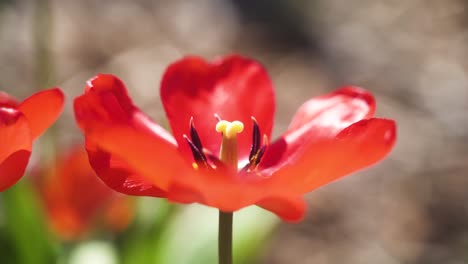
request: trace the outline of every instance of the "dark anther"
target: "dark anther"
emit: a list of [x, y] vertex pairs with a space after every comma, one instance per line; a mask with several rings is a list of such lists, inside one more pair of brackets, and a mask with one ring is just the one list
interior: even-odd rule
[[199, 136], [197, 132], [193, 123], [193, 116], [190, 120], [190, 136], [191, 140], [193, 143], [197, 148], [197, 149], [201, 150], [203, 149], [201, 141]]
[[266, 150], [268, 144], [266, 136], [264, 136], [264, 140], [262, 144], [261, 139], [260, 129], [256, 120], [253, 116], [252, 118], [253, 124], [252, 141], [252, 145], [249, 156], [249, 162], [241, 171], [247, 172], [248, 171], [255, 170], [259, 164]]
[[258, 152], [256, 156], [255, 155], [255, 159], [252, 162], [255, 164], [253, 165], [258, 165], [260, 162], [265, 152], [266, 148], [265, 144], [264, 146], [261, 147]]
[[199, 148], [185, 135], [184, 134], [184, 138], [187, 142], [192, 152], [195, 161], [198, 165], [201, 161], [203, 164], [207, 164], [207, 160], [206, 157], [203, 152], [202, 149]]
[[261, 142], [260, 129], [254, 117], [252, 117], [253, 125], [252, 141], [252, 145], [251, 150], [249, 156], [249, 161], [253, 161], [251, 160], [258, 154], [260, 147]]

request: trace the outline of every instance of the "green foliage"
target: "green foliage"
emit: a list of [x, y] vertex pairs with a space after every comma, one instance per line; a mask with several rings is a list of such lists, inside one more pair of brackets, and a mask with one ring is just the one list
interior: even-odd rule
[[57, 263], [57, 251], [51, 236], [48, 232], [44, 222], [44, 218], [37, 203], [37, 199], [30, 187], [25, 181], [20, 182], [6, 191], [2, 193], [3, 216], [3, 221], [1, 226], [0, 241], [5, 247], [1, 246], [2, 263], [43, 264]]
[[[217, 263], [217, 252], [218, 210], [198, 205], [191, 205], [184, 208], [174, 219], [164, 231], [160, 240], [156, 248], [156, 263], [182, 263], [186, 264], [205, 263]], [[234, 214], [234, 263], [253, 263], [266, 239], [278, 222], [277, 218], [270, 213], [255, 207], [250, 207]]]
[[[178, 263], [184, 264], [217, 263], [217, 246], [218, 210], [199, 205], [176, 205], [168, 203], [163, 199], [151, 198], [139, 198], [136, 218], [128, 229], [120, 235], [111, 235], [103, 229], [84, 240], [64, 243], [57, 242], [53, 235], [48, 231], [42, 211], [35, 193], [26, 180], [19, 183], [0, 195], [0, 254], [2, 258], [2, 263], [41, 264], [59, 263], [84, 264], [97, 261], [100, 263], [121, 264]], [[275, 216], [268, 212], [255, 207], [250, 207], [234, 214], [234, 257], [235, 263], [255, 263], [259, 252], [273, 229], [279, 221]]]

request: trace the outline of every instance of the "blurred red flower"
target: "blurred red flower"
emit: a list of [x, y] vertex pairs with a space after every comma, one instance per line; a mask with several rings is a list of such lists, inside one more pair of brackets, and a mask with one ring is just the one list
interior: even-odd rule
[[[186, 57], [170, 65], [162, 78], [160, 95], [174, 136], [152, 121], [133, 104], [122, 81], [114, 76], [101, 74], [88, 81], [84, 94], [74, 100], [75, 117], [86, 138], [86, 146], [90, 162], [97, 174], [111, 188], [126, 194], [165, 197], [175, 202], [186, 203], [198, 202], [228, 212], [235, 211], [249, 205], [255, 204], [273, 212], [286, 221], [298, 221], [304, 216], [305, 210], [304, 194], [343, 176], [370, 165], [384, 158], [393, 147], [396, 137], [396, 125], [393, 120], [374, 118], [375, 102], [373, 95], [360, 88], [349, 86], [328, 94], [311, 99], [299, 108], [286, 132], [277, 140], [269, 144], [273, 124], [275, 101], [272, 84], [264, 68], [255, 61], [233, 54], [210, 63], [198, 57]], [[230, 132], [232, 123], [226, 122], [216, 131], [220, 118], [231, 121], [238, 120], [235, 132], [240, 132], [243, 123], [246, 132], [233, 135], [237, 138], [239, 170], [231, 170], [217, 158], [222, 142]]]
[[60, 152], [52, 162], [48, 165], [41, 164], [41, 166], [32, 171], [32, 176], [44, 206], [51, 229], [55, 231], [61, 239], [70, 240], [83, 238], [96, 225], [101, 224], [107, 229], [117, 232], [126, 228], [133, 217], [133, 200], [130, 199], [110, 189], [101, 182], [89, 164], [86, 152], [83, 146], [76, 146], [66, 151]]
[[31, 152], [33, 141], [37, 138], [50, 126], [56, 121], [62, 111], [64, 100], [64, 95], [58, 88], [54, 88], [38, 92], [29, 97], [19, 104], [14, 98], [3, 92], [0, 92], [0, 139], [1, 143], [0, 156], [0, 191], [3, 191], [17, 182], [23, 175], [27, 165]]

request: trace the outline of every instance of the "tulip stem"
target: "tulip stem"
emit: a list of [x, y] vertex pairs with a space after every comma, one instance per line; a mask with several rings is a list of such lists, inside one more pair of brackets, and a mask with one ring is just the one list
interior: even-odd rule
[[232, 236], [233, 216], [233, 212], [227, 212], [219, 211], [219, 219], [218, 242], [218, 254], [219, 264], [233, 264], [232, 251]]
[[[238, 169], [238, 155], [237, 134], [242, 132], [245, 126], [239, 121], [227, 122], [229, 121], [221, 120], [216, 124], [216, 132], [222, 133], [223, 137], [220, 152], [220, 160], [235, 174]], [[232, 264], [233, 262], [232, 252], [233, 222], [233, 212], [225, 212], [220, 209], [219, 214], [218, 246], [218, 252], [219, 264]]]

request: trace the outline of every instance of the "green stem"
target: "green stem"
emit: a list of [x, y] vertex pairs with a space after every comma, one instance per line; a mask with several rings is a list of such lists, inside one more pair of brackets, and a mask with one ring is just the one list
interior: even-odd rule
[[[238, 121], [229, 122], [221, 119], [216, 126], [216, 130], [222, 134], [223, 138], [220, 151], [220, 159], [233, 173], [236, 173], [238, 168], [238, 155], [237, 134], [241, 132], [244, 127], [242, 123]], [[233, 212], [224, 212], [220, 210], [219, 213], [218, 247], [218, 252], [219, 264], [233, 264], [232, 249], [232, 240]]]
[[227, 212], [219, 211], [219, 219], [218, 242], [218, 252], [219, 264], [233, 264], [232, 251], [232, 235], [233, 217], [233, 213]]

